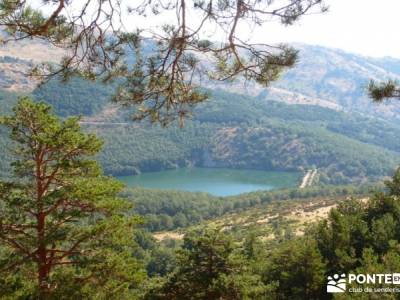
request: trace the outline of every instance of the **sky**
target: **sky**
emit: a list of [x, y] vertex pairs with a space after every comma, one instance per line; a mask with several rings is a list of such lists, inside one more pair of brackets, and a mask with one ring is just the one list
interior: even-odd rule
[[[400, 36], [399, 32], [400, 24], [400, 0], [324, 0], [329, 7], [329, 12], [322, 14], [316, 14], [305, 16], [299, 22], [292, 26], [286, 27], [276, 22], [265, 23], [262, 27], [256, 27], [251, 34], [251, 41], [269, 43], [292, 42], [312, 44], [336, 48], [355, 53], [375, 57], [389, 56], [400, 58]], [[125, 18], [124, 22], [128, 29], [145, 26], [151, 26], [157, 24], [156, 18], [152, 17], [142, 18], [133, 16]], [[240, 28], [241, 36], [249, 37], [249, 30], [247, 26]], [[212, 30], [208, 30], [210, 39], [218, 39], [218, 35]], [[134, 4], [142, 2], [138, 0], [126, 0], [122, 3]], [[163, 24], [169, 17], [176, 21], [175, 15], [160, 18]], [[83, 4], [78, 0], [72, 3]], [[38, 0], [31, 0], [35, 3], [39, 3]], [[275, 0], [278, 4], [280, 0]]]
[[296, 25], [289, 27], [283, 27], [276, 24], [266, 24], [261, 28], [256, 29], [253, 33], [253, 39], [266, 42], [298, 42], [337, 48], [367, 56], [379, 57], [384, 56], [389, 56], [400, 58], [400, 36], [399, 32], [400, 26], [400, 0], [325, 0], [329, 7], [329, 11], [324, 14], [306, 16]]
[[[286, 42], [293, 42], [324, 46], [342, 49], [351, 52], [368, 56], [376, 57], [389, 56], [400, 58], [400, 36], [399, 32], [400, 24], [400, 0], [324, 0], [329, 7], [328, 12], [321, 14], [314, 14], [303, 17], [299, 22], [292, 26], [287, 27], [282, 25], [278, 22], [270, 22], [266, 23], [261, 27], [257, 27], [253, 30], [251, 40], [255, 42], [275, 43]], [[147, 24], [154, 24], [155, 20], [148, 17], [147, 20], [136, 18], [136, 21], [130, 20], [132, 26]], [[249, 28], [246, 26], [241, 28], [241, 36], [249, 37]], [[209, 30], [211, 39], [216, 38], [218, 35], [213, 30]], [[275, 1], [279, 4], [279, 0]]]

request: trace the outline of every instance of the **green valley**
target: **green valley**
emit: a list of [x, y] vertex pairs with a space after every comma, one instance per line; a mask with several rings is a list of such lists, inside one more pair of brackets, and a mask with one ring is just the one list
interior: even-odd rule
[[0, 300], [297, 300], [400, 299], [400, 58], [397, 37], [399, 1], [263, 0], [164, 0], [134, 1], [112, 0], [0, 0]]
[[[107, 102], [107, 95], [111, 95], [112, 87], [103, 87], [97, 90], [102, 96], [97, 96], [90, 91], [94, 88], [77, 79], [71, 82], [65, 87], [60, 83], [54, 83], [33, 93], [38, 101], [46, 101], [55, 104], [55, 111], [63, 116], [80, 114], [84, 116], [82, 126], [87, 130], [96, 133], [105, 140], [105, 148], [97, 157], [107, 174], [118, 175], [132, 175], [149, 171], [157, 171], [188, 166], [267, 170], [274, 171], [301, 171], [313, 168], [319, 168], [319, 182], [338, 184], [378, 179], [384, 176], [389, 176], [398, 162], [400, 149], [394, 142], [400, 135], [400, 127], [379, 119], [355, 113], [351, 114], [317, 106], [307, 105], [289, 105], [278, 102], [262, 100], [248, 96], [228, 93], [222, 90], [212, 91], [212, 99], [198, 107], [194, 112], [194, 119], [187, 122], [183, 128], [174, 125], [164, 128], [144, 123], [133, 123], [129, 119], [131, 111], [113, 109]], [[1, 97], [2, 111], [7, 111], [16, 98], [13, 94], [3, 93]], [[66, 95], [65, 101], [52, 101]], [[5, 143], [4, 133], [0, 142]], [[1, 170], [5, 174], [6, 163]], [[68, 107], [80, 108], [69, 110]]]

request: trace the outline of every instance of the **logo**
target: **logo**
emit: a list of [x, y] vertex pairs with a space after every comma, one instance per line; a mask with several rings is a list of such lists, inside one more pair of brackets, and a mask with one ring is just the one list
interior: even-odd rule
[[[382, 274], [384, 273], [370, 274], [355, 274], [350, 273], [346, 274], [336, 274], [327, 277], [327, 293], [342, 293], [346, 292], [351, 293], [400, 293], [400, 273], [390, 273]], [[346, 289], [347, 284], [350, 286]], [[361, 285], [366, 285], [364, 287]]]
[[329, 293], [342, 293], [346, 291], [346, 276], [345, 274], [337, 275], [339, 274], [335, 274], [332, 276], [328, 276], [327, 291]]

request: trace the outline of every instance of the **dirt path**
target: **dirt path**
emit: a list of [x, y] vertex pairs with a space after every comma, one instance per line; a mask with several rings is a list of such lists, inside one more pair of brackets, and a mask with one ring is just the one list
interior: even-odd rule
[[126, 125], [131, 125], [131, 123], [123, 122], [109, 122], [91, 121], [80, 121], [79, 124], [84, 125], [115, 125], [119, 126]]
[[303, 178], [303, 179], [299, 187], [300, 189], [305, 188], [312, 185], [312, 184], [317, 173], [317, 169], [311, 169], [313, 170], [308, 170]]
[[172, 239], [179, 240], [183, 239], [184, 234], [182, 233], [175, 232], [171, 231], [172, 232], [164, 232], [154, 233], [153, 236], [157, 241], [162, 241], [166, 239]]

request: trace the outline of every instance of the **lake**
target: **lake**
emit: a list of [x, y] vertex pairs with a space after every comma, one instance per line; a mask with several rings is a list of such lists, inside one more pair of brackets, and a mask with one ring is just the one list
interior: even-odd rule
[[226, 196], [261, 190], [269, 190], [278, 188], [293, 187], [297, 186], [301, 176], [301, 172], [282, 172], [274, 171], [244, 170], [217, 168], [182, 168], [180, 169], [169, 170], [158, 172], [151, 172], [133, 176], [121, 176], [117, 178], [123, 182], [129, 187], [139, 187], [159, 189], [179, 190], [195, 192], [206, 192], [218, 196]]

